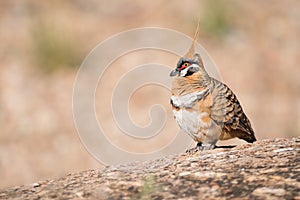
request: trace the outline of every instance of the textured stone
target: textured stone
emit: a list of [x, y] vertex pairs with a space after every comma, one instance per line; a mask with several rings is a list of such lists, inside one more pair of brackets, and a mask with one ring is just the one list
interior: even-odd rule
[[119, 166], [109, 166], [102, 170], [90, 170], [73, 174], [69, 174], [56, 180], [46, 181], [41, 181], [25, 186], [19, 186], [0, 191], [0, 199], [108, 199], [227, 199], [300, 199], [300, 137], [288, 139], [280, 139], [262, 140], [252, 144], [247, 144], [238, 146], [232, 149], [219, 149], [201, 152], [197, 152], [191, 155], [183, 154], [171, 156], [155, 160]]

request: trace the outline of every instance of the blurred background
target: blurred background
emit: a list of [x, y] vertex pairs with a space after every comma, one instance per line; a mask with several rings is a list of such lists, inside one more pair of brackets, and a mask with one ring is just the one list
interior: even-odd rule
[[[133, 28], [152, 26], [173, 29], [193, 37], [198, 17], [201, 19], [199, 41], [215, 62], [225, 83], [236, 93], [255, 130], [258, 139], [300, 136], [300, 38], [300, 2], [296, 0], [284, 1], [276, 0], [270, 1], [264, 0], [250, 1], [226, 0], [148, 1], [112, 0], [108, 1], [88, 0], [45, 1], [23, 0], [13, 0], [9, 1], [0, 1], [0, 144], [0, 189], [45, 179], [56, 178], [65, 174], [82, 170], [102, 167], [83, 147], [75, 130], [72, 115], [72, 88], [79, 66], [87, 54], [100, 42], [112, 35]], [[141, 125], [149, 123], [149, 119], [144, 117], [142, 108], [152, 106], [145, 99], [153, 89], [145, 88], [146, 93], [136, 93], [130, 103], [131, 118]], [[178, 58], [170, 59], [167, 55], [148, 52], [147, 58], [137, 54], [129, 63], [138, 63], [134, 58], [156, 62], [166, 62], [174, 67]], [[168, 110], [169, 93], [162, 90], [154, 101], [163, 101]], [[117, 79], [123, 74], [112, 71], [106, 82]], [[129, 58], [120, 64], [121, 72], [126, 72]], [[173, 120], [169, 120], [171, 124], [172, 131], [179, 129]], [[106, 86], [100, 93], [104, 94], [111, 89]], [[109, 131], [111, 121], [107, 120]], [[166, 111], [170, 119], [171, 112]], [[101, 111], [101, 104], [96, 108]]]

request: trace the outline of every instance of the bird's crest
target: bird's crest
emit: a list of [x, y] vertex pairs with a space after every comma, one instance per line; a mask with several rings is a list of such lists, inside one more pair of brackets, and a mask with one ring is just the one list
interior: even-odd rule
[[199, 26], [200, 20], [198, 20], [198, 22], [196, 30], [191, 46], [188, 51], [184, 56], [184, 58], [186, 58], [193, 59], [195, 52], [195, 44], [196, 44], [199, 32]]

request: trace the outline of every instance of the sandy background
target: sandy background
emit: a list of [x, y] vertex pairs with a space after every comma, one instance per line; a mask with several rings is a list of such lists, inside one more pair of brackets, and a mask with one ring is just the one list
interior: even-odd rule
[[[72, 90], [77, 71], [85, 56], [100, 42], [112, 35], [133, 28], [151, 26], [169, 28], [193, 36], [198, 16], [201, 16], [200, 41], [217, 65], [223, 80], [236, 93], [252, 123], [258, 139], [280, 137], [291, 137], [299, 135], [300, 129], [300, 39], [300, 2], [295, 0], [284, 2], [279, 0], [242, 2], [235, 0], [223, 1], [219, 0], [207, 1], [139, 1], [85, 1], [81, 0], [67, 1], [12, 1], [0, 1], [0, 154], [0, 188], [6, 188], [13, 185], [30, 183], [42, 179], [55, 178], [68, 173], [102, 166], [91, 157], [81, 144], [74, 126], [72, 115]], [[129, 102], [132, 119], [141, 127], [149, 122], [149, 117], [144, 114], [154, 101], [166, 105], [167, 123], [165, 130], [170, 134], [178, 129], [168, 110], [169, 94], [164, 90], [152, 95], [155, 88], [150, 87], [136, 93]], [[129, 70], [131, 65], [147, 60], [175, 65], [177, 61], [167, 55], [155, 52], [147, 52], [150, 57], [144, 58], [138, 53], [119, 65], [118, 73], [108, 71], [107, 86], [98, 91], [96, 98], [100, 98], [110, 91], [110, 87], [122, 74]], [[107, 112], [106, 123], [107, 131], [114, 130], [107, 108], [101, 105], [95, 105], [102, 115]]]

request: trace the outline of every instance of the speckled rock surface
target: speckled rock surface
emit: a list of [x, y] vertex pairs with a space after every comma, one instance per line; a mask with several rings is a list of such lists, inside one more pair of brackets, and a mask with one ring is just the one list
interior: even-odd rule
[[90, 170], [68, 175], [59, 179], [42, 181], [30, 185], [13, 187], [0, 192], [0, 199], [119, 199], [229, 199], [300, 199], [300, 137], [288, 139], [278, 139], [262, 140], [252, 144], [241, 145], [231, 149], [218, 149], [196, 153], [192, 155], [183, 154], [170, 156], [156, 160], [140, 163], [133, 163], [128, 165], [116, 166], [109, 166], [102, 170]]

